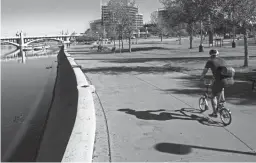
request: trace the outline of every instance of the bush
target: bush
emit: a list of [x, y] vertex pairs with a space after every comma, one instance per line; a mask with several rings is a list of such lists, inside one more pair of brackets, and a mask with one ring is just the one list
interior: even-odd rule
[[85, 42], [96, 41], [99, 39], [96, 37], [82, 36], [78, 37], [76, 39], [77, 42]]

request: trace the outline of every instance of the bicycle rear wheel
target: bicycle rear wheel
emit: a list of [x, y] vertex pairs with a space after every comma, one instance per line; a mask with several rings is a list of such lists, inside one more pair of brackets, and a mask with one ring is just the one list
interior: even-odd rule
[[221, 108], [219, 112], [220, 114], [220, 118], [223, 124], [226, 126], [230, 124], [232, 120], [231, 113], [231, 111], [226, 108]]
[[200, 110], [205, 111], [207, 106], [206, 98], [204, 97], [200, 97], [199, 100], [199, 106]]

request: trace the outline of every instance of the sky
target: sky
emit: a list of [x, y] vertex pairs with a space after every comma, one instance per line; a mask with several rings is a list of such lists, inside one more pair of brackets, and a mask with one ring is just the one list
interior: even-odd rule
[[[101, 18], [100, 0], [1, 0], [1, 37], [11, 37], [15, 35], [17, 31], [21, 31], [27, 34], [27, 36], [31, 36], [54, 35], [59, 34], [62, 30], [66, 32], [72, 33], [74, 31], [78, 33], [82, 33], [89, 28], [89, 22], [93, 20]], [[143, 14], [144, 22], [149, 22], [151, 13], [162, 7], [161, 3], [157, 0], [134, 0], [139, 7], [139, 13]]]

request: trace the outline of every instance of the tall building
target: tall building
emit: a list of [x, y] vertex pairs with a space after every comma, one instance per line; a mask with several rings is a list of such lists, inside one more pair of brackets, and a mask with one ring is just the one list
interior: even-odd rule
[[157, 20], [158, 18], [158, 23], [162, 25], [165, 23], [168, 18], [168, 13], [166, 9], [164, 9], [160, 8], [159, 10], [158, 8], [157, 14], [158, 12]]
[[[169, 18], [168, 10], [167, 10], [164, 8], [159, 8], [158, 10], [153, 12], [152, 14], [156, 15], [156, 18], [155, 23], [157, 23], [164, 31], [168, 31], [170, 27], [168, 27], [168, 22], [166, 25], [166, 22], [170, 21]], [[181, 23], [179, 26], [180, 29], [186, 29], [186, 23]]]
[[91, 30], [97, 32], [95, 31], [100, 31], [102, 27], [102, 20], [100, 19], [96, 19], [98, 20], [91, 21], [90, 24], [90, 28]]
[[[129, 15], [130, 16], [134, 18], [133, 23], [133, 29], [139, 28], [143, 26], [143, 15], [138, 13], [138, 5], [137, 7], [134, 0], [120, 0], [119, 2], [124, 8]], [[105, 27], [112, 22], [114, 21], [111, 21], [115, 19], [114, 15], [110, 15], [111, 11], [111, 10], [108, 5], [109, 4], [110, 4], [114, 1], [112, 0], [111, 0], [107, 3], [103, 4], [101, 10], [102, 8], [102, 16], [101, 14], [102, 19], [102, 23]]]
[[143, 27], [143, 15], [142, 14], [138, 14], [137, 12], [135, 21], [136, 29], [141, 29], [139, 28]]

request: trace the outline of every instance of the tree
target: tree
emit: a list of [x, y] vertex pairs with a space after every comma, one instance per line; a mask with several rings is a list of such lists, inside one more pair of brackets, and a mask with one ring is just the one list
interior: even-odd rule
[[151, 24], [155, 25], [154, 26], [153, 30], [154, 30], [156, 34], [160, 35], [161, 41], [162, 43], [163, 35], [166, 30], [166, 28], [165, 30], [166, 26], [165, 22], [167, 21], [162, 20], [164, 19], [160, 17], [158, 11], [154, 11], [156, 12], [151, 13]]
[[256, 45], [256, 24], [255, 22], [252, 28], [252, 32], [254, 39]]
[[[112, 18], [118, 33], [119, 33], [119, 37], [121, 37], [122, 43], [122, 48], [123, 46], [123, 39], [124, 35], [128, 37], [129, 39], [129, 52], [131, 52], [131, 37], [134, 29], [133, 27], [134, 25], [135, 15], [130, 14], [128, 4], [125, 4], [118, 0], [112, 0], [110, 1], [109, 1], [108, 5], [110, 9], [110, 15], [112, 15]], [[133, 5], [132, 3], [131, 5]], [[120, 43], [119, 44], [120, 46]]]
[[256, 1], [254, 0], [226, 0], [223, 2], [224, 4], [221, 11], [226, 12], [227, 15], [230, 16], [234, 25], [238, 25], [241, 27], [244, 38], [244, 56], [245, 54], [244, 63], [244, 67], [248, 67], [249, 56], [248, 53], [248, 41], [247, 43], [248, 37], [248, 32], [253, 23], [255, 23], [256, 21]]
[[106, 27], [107, 37], [112, 39], [113, 41], [114, 39], [114, 48], [116, 46], [115, 43], [115, 42], [117, 35], [116, 24], [112, 23], [110, 25], [110, 23], [106, 25]]
[[[209, 15], [211, 14], [213, 10], [215, 5], [214, 1], [210, 0], [164, 0], [160, 0], [161, 2], [165, 7], [168, 12], [168, 16], [169, 18], [168, 22], [172, 24], [174, 26], [178, 26], [179, 24], [186, 23], [188, 28], [187, 29], [190, 35], [190, 49], [194, 48], [193, 47], [192, 42], [195, 28], [195, 24], [200, 21], [201, 27], [201, 32], [202, 30], [202, 22], [208, 19]], [[201, 34], [201, 40], [200, 45], [202, 45], [202, 31]]]

